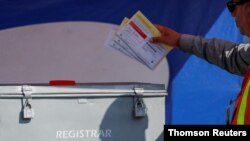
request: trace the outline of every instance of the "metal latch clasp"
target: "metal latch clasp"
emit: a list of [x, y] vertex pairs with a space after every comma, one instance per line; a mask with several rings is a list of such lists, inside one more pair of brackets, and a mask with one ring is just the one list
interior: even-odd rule
[[134, 88], [135, 97], [134, 98], [134, 117], [137, 118], [141, 118], [146, 116], [147, 114], [147, 108], [143, 100], [143, 95], [144, 89], [142, 88]]
[[34, 118], [34, 109], [33, 109], [31, 104], [32, 94], [32, 88], [29, 86], [25, 85], [23, 86], [22, 87], [22, 92], [24, 96], [23, 103], [24, 103], [23, 108], [23, 118], [25, 119], [29, 119]]

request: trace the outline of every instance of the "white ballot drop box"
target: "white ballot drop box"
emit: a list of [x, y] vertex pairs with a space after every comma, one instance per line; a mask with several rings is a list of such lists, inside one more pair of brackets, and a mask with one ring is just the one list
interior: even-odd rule
[[165, 97], [167, 93], [166, 89], [168, 85], [169, 71], [167, 60], [164, 58], [154, 70], [150, 70], [144, 65], [114, 50], [104, 47], [105, 40], [111, 28], [116, 27], [118, 25], [90, 22], [60, 22], [56, 23], [52, 23], [32, 25], [8, 29], [0, 31], [0, 114], [0, 141], [156, 141], [163, 141], [163, 130], [165, 122]]
[[162, 136], [164, 121], [164, 110], [166, 91], [164, 85], [157, 84], [135, 83], [128, 83], [126, 84], [81, 84], [73, 86], [57, 86], [35, 85], [24, 85], [0, 86], [0, 140], [11, 141], [48, 141], [65, 140], [110, 141], [141, 141], [162, 140]]

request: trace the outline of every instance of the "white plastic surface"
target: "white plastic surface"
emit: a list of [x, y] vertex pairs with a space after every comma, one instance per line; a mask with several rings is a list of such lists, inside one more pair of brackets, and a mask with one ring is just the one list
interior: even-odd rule
[[169, 71], [167, 60], [165, 59], [152, 71], [145, 66], [115, 50], [104, 47], [104, 42], [111, 28], [117, 25], [103, 23], [89, 22], [60, 22], [56, 23], [50, 23], [26, 26], [3, 30], [0, 31], [0, 84], [11, 84], [34, 83], [47, 83], [51, 80], [74, 80], [78, 83], [119, 82], [133, 82], [158, 83], [168, 85]]

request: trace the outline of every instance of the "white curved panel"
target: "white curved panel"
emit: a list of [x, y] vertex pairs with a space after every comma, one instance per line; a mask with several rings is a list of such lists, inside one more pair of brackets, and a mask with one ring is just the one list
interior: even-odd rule
[[152, 71], [145, 66], [115, 50], [104, 47], [104, 43], [110, 29], [116, 25], [102, 23], [88, 22], [61, 22], [59, 23], [53, 23], [34, 25], [15, 28], [0, 31], [0, 84], [21, 83], [47, 83], [51, 80], [59, 79], [64, 80], [74, 80], [79, 83], [117, 82], [132, 82], [159, 83], [168, 85], [169, 71], [167, 60], [165, 59]]

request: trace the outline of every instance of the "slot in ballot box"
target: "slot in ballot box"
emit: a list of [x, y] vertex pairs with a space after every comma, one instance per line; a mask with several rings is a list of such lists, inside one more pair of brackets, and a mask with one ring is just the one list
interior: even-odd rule
[[[0, 63], [1, 67], [0, 72], [0, 140], [13, 141], [17, 140], [22, 141], [53, 141], [60, 140], [75, 141], [79, 140], [96, 141], [128, 141], [150, 141], [154, 140], [163, 141], [163, 129], [165, 121], [165, 97], [167, 94], [166, 87], [168, 86], [169, 70], [166, 58], [153, 70], [148, 69], [146, 66], [116, 51], [103, 46], [105, 40], [108, 33], [112, 27], [117, 26], [111, 24], [88, 22], [57, 22], [59, 23], [40, 24], [13, 28], [0, 31]], [[49, 84], [49, 80], [75, 80], [73, 81], [53, 81]]]

